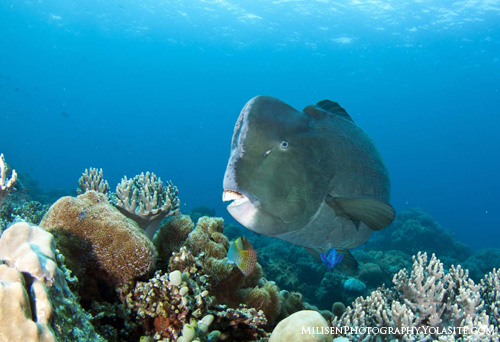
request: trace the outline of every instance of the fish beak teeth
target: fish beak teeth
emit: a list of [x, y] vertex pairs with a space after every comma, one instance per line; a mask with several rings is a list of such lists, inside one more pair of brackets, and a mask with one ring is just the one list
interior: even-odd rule
[[234, 201], [228, 206], [232, 206], [232, 207], [240, 205], [250, 200], [245, 196], [238, 192], [233, 190], [224, 190], [222, 200], [225, 201]]

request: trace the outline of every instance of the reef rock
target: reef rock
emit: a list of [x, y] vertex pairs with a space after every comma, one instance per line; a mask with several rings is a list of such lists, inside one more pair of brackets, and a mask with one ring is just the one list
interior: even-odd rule
[[63, 197], [53, 204], [39, 225], [54, 234], [58, 247], [66, 258], [67, 266], [80, 278], [83, 274], [88, 279], [104, 280], [108, 285], [113, 286], [124, 283], [148, 274], [153, 271], [157, 255], [154, 245], [136, 223], [127, 218], [108, 202], [106, 195], [93, 191], [88, 191], [77, 197]]
[[71, 293], [66, 282], [64, 274], [57, 264], [54, 241], [52, 235], [38, 227], [30, 225], [24, 222], [19, 222], [8, 228], [2, 235], [0, 239], [0, 342], [18, 342], [87, 341], [105, 342], [105, 340], [95, 332], [89, 320], [90, 316], [81, 308], [76, 297]]
[[269, 342], [328, 342], [333, 341], [333, 337], [329, 332], [329, 326], [326, 320], [317, 311], [307, 310], [303, 310], [293, 314], [280, 322], [273, 331], [269, 340]]
[[459, 261], [463, 261], [473, 253], [465, 244], [456, 240], [451, 231], [444, 228], [435, 221], [431, 216], [419, 209], [410, 209], [398, 213], [395, 220], [390, 226], [376, 234], [372, 239], [368, 241], [366, 249], [377, 250], [399, 250], [407, 254], [412, 255], [416, 254], [421, 251], [430, 253], [434, 252], [438, 253], [441, 257], [451, 257]]

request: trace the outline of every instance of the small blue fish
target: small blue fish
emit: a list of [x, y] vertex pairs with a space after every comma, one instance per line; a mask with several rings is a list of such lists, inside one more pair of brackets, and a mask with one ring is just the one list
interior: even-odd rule
[[81, 222], [85, 217], [87, 212], [85, 211], [81, 211], [83, 212], [80, 212], [77, 216], [79, 222]]
[[335, 249], [331, 249], [327, 254], [323, 253], [320, 254], [320, 257], [323, 263], [327, 266], [329, 270], [332, 270], [335, 266], [341, 262], [344, 256], [343, 254], [337, 254], [337, 252]]

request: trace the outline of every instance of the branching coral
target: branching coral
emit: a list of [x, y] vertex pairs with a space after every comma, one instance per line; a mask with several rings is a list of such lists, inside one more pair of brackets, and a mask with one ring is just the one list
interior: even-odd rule
[[493, 269], [493, 271], [486, 275], [481, 281], [481, 288], [482, 298], [484, 302], [485, 306], [485, 310], [488, 314], [490, 319], [490, 323], [498, 327], [500, 323], [500, 270]]
[[7, 167], [4, 159], [4, 155], [0, 153], [0, 207], [2, 206], [9, 193], [14, 190], [14, 186], [16, 182], [17, 178], [17, 173], [13, 169], [9, 179], [7, 179]]
[[154, 173], [146, 172], [129, 179], [125, 176], [116, 187], [117, 207], [123, 214], [137, 222], [140, 227], [146, 231], [147, 235], [152, 239], [161, 221], [167, 216], [177, 214], [179, 209], [178, 189], [169, 181], [164, 184], [158, 176], [158, 179]]
[[[406, 270], [402, 270], [394, 276], [393, 282], [396, 286], [392, 289], [380, 288], [365, 298], [361, 297], [357, 298], [340, 319], [336, 318], [332, 321], [334, 326], [390, 327], [400, 331], [392, 335], [370, 335], [365, 332], [351, 335], [354, 340], [375, 341], [388, 341], [395, 337], [405, 341], [428, 340], [434, 338], [439, 329], [456, 328], [460, 326], [461, 330], [446, 330], [447, 334], [439, 337], [447, 336], [456, 340], [466, 340], [466, 331], [490, 329], [498, 339], [498, 333], [490, 321], [492, 308], [485, 308], [481, 293], [481, 287], [468, 278], [468, 272], [463, 270], [460, 266], [450, 268], [448, 273], [444, 272], [442, 263], [434, 256], [428, 261], [426, 253], [419, 253], [413, 260], [413, 267], [410, 275]], [[425, 330], [419, 330], [415, 332], [406, 332], [402, 329], [414, 328], [433, 328], [434, 333], [430, 333]], [[494, 283], [495, 274], [487, 283]]]
[[103, 179], [103, 169], [91, 168], [89, 169], [85, 169], [85, 171], [82, 175], [79, 180], [79, 185], [82, 190], [77, 193], [81, 194], [87, 192], [85, 191], [93, 190], [104, 194], [108, 194], [109, 190], [109, 185], [107, 181]]

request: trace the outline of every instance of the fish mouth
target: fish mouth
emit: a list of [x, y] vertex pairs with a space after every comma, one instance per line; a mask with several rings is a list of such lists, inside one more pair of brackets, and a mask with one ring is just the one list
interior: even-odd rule
[[237, 191], [233, 190], [224, 190], [223, 193], [222, 199], [225, 203], [227, 201], [231, 201], [233, 202], [228, 205], [228, 209], [230, 207], [235, 207], [240, 206], [250, 201], [248, 197]]

